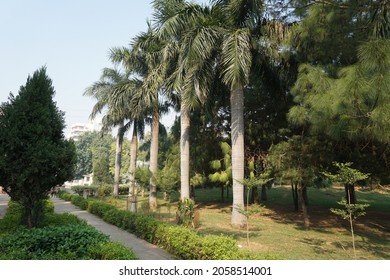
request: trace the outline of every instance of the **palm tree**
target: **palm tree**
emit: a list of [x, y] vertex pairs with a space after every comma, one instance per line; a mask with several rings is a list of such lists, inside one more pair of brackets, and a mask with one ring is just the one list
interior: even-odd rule
[[133, 39], [130, 49], [124, 48], [116, 48], [111, 50], [111, 58], [113, 62], [122, 63], [126, 68], [131, 70], [134, 74], [143, 78], [143, 88], [139, 93], [144, 101], [144, 105], [151, 109], [152, 114], [151, 131], [150, 164], [150, 170], [152, 175], [150, 181], [150, 189], [149, 204], [151, 209], [157, 208], [157, 186], [155, 180], [158, 168], [158, 143], [160, 119], [160, 114], [167, 111], [166, 106], [160, 106], [159, 101], [159, 93], [163, 92], [162, 86], [164, 78], [164, 66], [161, 62], [161, 56], [160, 51], [163, 43], [155, 35], [155, 34], [149, 22], [147, 32], [142, 32]]
[[103, 112], [104, 108], [107, 110], [103, 118], [103, 126], [102, 131], [107, 132], [113, 127], [117, 126], [118, 130], [117, 134], [115, 166], [114, 185], [113, 195], [118, 197], [119, 191], [120, 176], [121, 166], [122, 150], [124, 131], [124, 122], [127, 116], [125, 112], [115, 104], [113, 102], [112, 97], [114, 94], [124, 83], [128, 82], [128, 73], [121, 73], [118, 69], [104, 68], [100, 79], [85, 90], [84, 95], [90, 96], [96, 98], [97, 102], [94, 106], [90, 115], [90, 119], [95, 119], [98, 114]]
[[163, 58], [164, 66], [172, 72], [167, 73], [170, 77], [165, 85], [168, 88], [178, 93], [180, 97], [181, 132], [180, 143], [180, 162], [181, 194], [180, 198], [183, 200], [190, 197], [190, 145], [189, 141], [190, 123], [190, 111], [201, 102], [204, 102], [206, 96], [209, 88], [209, 84], [213, 76], [213, 67], [212, 60], [204, 59], [208, 53], [202, 53], [203, 32], [208, 24], [206, 18], [210, 18], [211, 11], [206, 7], [180, 0], [168, 1], [170, 0], [158, 0], [153, 2], [155, 13], [154, 18], [158, 27], [159, 36], [166, 42], [170, 42], [165, 45]]

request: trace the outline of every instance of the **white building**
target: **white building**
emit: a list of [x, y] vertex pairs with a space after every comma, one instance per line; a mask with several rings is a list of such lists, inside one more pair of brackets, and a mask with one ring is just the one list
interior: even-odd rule
[[68, 136], [68, 139], [73, 139], [74, 141], [78, 141], [80, 137], [84, 134], [88, 132], [99, 131], [101, 128], [101, 123], [97, 121], [93, 121], [95, 122], [83, 123], [76, 123], [71, 126], [71, 128], [70, 132]]

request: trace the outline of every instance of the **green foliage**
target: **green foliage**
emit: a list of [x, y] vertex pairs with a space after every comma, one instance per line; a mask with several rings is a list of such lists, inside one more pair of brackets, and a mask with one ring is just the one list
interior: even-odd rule
[[96, 215], [100, 217], [103, 217], [104, 213], [105, 213], [110, 210], [115, 209], [116, 209], [116, 207], [99, 201], [93, 201], [88, 203], [88, 212], [89, 212]]
[[177, 189], [180, 181], [180, 160], [179, 145], [174, 145], [168, 153], [167, 158], [165, 164], [163, 168], [157, 172], [155, 180], [157, 184], [163, 192], [170, 194]]
[[206, 180], [206, 179], [202, 174], [196, 173], [195, 175], [190, 178], [190, 185], [194, 187], [198, 187], [204, 185], [204, 184]]
[[75, 147], [72, 141], [67, 141], [63, 135], [64, 123], [64, 114], [57, 107], [53, 100], [55, 92], [50, 79], [47, 75], [45, 68], [41, 68], [28, 78], [25, 86], [21, 87], [17, 96], [10, 95], [8, 102], [1, 105], [0, 126], [0, 184], [13, 200], [20, 202], [24, 208], [24, 223], [30, 227], [40, 224], [42, 217], [42, 206], [41, 201], [46, 198], [48, 192], [53, 186], [60, 185], [72, 178], [76, 161]]
[[102, 183], [113, 184], [113, 178], [111, 174], [109, 169], [110, 151], [111, 143], [115, 142], [111, 135], [98, 135], [94, 140], [92, 144], [92, 171], [94, 175], [93, 178], [93, 182], [95, 185], [99, 185]]
[[94, 260], [136, 260], [137, 258], [133, 252], [119, 243], [115, 242], [107, 242], [105, 243], [99, 243], [98, 245], [89, 247], [89, 256]]
[[331, 212], [341, 217], [346, 220], [353, 219], [351, 220], [356, 220], [358, 217], [363, 216], [366, 214], [365, 209], [370, 205], [368, 204], [357, 204], [359, 203], [353, 204], [349, 203], [344, 199], [341, 201], [337, 202], [341, 207], [342, 205], [344, 209], [340, 209], [334, 208], [331, 209]]
[[220, 260], [239, 259], [239, 254], [238, 245], [236, 241], [230, 237], [222, 235], [216, 236], [218, 235], [205, 235], [201, 241], [202, 243], [200, 247], [200, 257], [205, 260], [214, 259]]
[[0, 234], [3, 233], [7, 233], [16, 231], [17, 229], [21, 227], [22, 223], [23, 206], [20, 204], [11, 200], [8, 203], [8, 208], [5, 216], [1, 219], [0, 220]]
[[86, 191], [91, 194], [92, 194], [96, 193], [97, 189], [97, 186], [91, 185], [90, 186], [86, 185], [82, 186], [81, 185], [77, 186], [73, 186], [72, 185], [71, 190], [76, 193], [80, 196], [83, 196], [84, 192]]
[[73, 195], [71, 199], [72, 204], [73, 204], [79, 207], [83, 210], [86, 210], [88, 207], [88, 201], [82, 197], [81, 196]]
[[210, 167], [216, 171], [215, 173], [209, 175], [209, 179], [213, 182], [219, 182], [225, 185], [226, 186], [230, 184], [232, 176], [231, 171], [231, 148], [229, 144], [225, 142], [220, 142], [220, 147], [222, 151], [224, 157], [220, 160], [214, 160], [210, 162]]
[[73, 195], [65, 191], [60, 191], [58, 195], [58, 197], [66, 201], [71, 201], [72, 196]]
[[67, 213], [58, 214], [54, 213], [49, 213], [45, 215], [44, 220], [44, 226], [56, 226], [73, 225], [77, 225], [84, 226], [88, 224], [83, 220], [80, 220], [77, 216]]
[[135, 179], [140, 186], [144, 188], [148, 188], [151, 176], [152, 176], [151, 171], [150, 171], [148, 166], [143, 166], [141, 167], [137, 167], [136, 170], [135, 175]]
[[195, 208], [195, 204], [193, 200], [189, 198], [184, 198], [184, 200], [179, 200], [178, 207], [178, 209], [176, 213], [176, 220], [179, 225], [183, 225], [187, 227], [191, 227], [194, 228], [198, 226], [195, 222], [195, 212], [196, 214]]
[[344, 184], [353, 186], [354, 185], [359, 181], [366, 180], [369, 176], [369, 174], [363, 173], [356, 169], [352, 168], [351, 169], [352, 164], [351, 162], [343, 163], [334, 162], [333, 164], [338, 170], [336, 174], [331, 174], [326, 172], [322, 173], [333, 181], [339, 182]]
[[21, 249], [25, 259], [45, 259], [47, 254], [59, 254], [55, 256], [57, 257], [65, 253], [65, 256], [69, 257], [68, 252], [72, 252], [73, 256], [71, 257], [82, 258], [86, 258], [89, 246], [94, 246], [102, 242], [108, 242], [108, 237], [100, 233], [92, 227], [86, 226], [82, 227], [79, 225], [69, 225], [67, 226], [55, 227], [51, 226], [43, 228], [26, 230], [19, 230], [12, 234], [4, 236], [0, 241], [0, 255], [8, 257], [7, 255], [17, 251]]
[[76, 151], [77, 155], [77, 162], [75, 174], [75, 178], [78, 179], [82, 179], [84, 175], [91, 174], [93, 170], [92, 167], [92, 145], [94, 141], [97, 137], [99, 137], [97, 132], [88, 132], [84, 134], [75, 142]]

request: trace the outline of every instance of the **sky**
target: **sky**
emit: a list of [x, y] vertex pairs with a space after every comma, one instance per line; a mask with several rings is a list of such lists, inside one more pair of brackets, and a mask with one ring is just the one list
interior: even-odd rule
[[[20, 87], [26, 83], [27, 77], [43, 66], [47, 67], [47, 73], [52, 80], [56, 93], [54, 98], [59, 109], [65, 112], [65, 119], [67, 127], [64, 134], [68, 134], [71, 124], [88, 122], [90, 113], [95, 102], [94, 98], [83, 96], [85, 89], [99, 79], [102, 69], [106, 67], [114, 67], [108, 58], [109, 49], [113, 47], [129, 46], [132, 38], [147, 28], [147, 19], [151, 19], [153, 11], [149, 0], [27, 0], [0, 0], [0, 103], [7, 101], [10, 91], [16, 96]], [[161, 122], [170, 127], [173, 122], [172, 114], [163, 118]]]

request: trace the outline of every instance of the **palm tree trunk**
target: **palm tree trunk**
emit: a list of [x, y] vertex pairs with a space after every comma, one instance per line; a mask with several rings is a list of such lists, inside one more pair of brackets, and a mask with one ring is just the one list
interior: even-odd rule
[[124, 125], [123, 122], [118, 126], [117, 138], [116, 145], [116, 152], [115, 165], [114, 184], [113, 197], [117, 197], [119, 193], [120, 176], [122, 157], [123, 135], [123, 133], [122, 129]]
[[238, 87], [231, 91], [230, 101], [231, 103], [231, 124], [232, 158], [232, 167], [233, 189], [233, 206], [231, 222], [233, 226], [245, 227], [247, 220], [241, 211], [244, 210], [244, 188], [241, 182], [244, 178], [244, 104], [244, 96], [243, 87]]
[[131, 142], [130, 159], [130, 165], [129, 169], [130, 177], [129, 200], [128, 198], [129, 204], [129, 209], [132, 213], [137, 211], [137, 198], [136, 193], [135, 176], [136, 166], [137, 154], [138, 140], [137, 129], [137, 125], [134, 121], [133, 134]]
[[157, 207], [157, 187], [155, 182], [155, 178], [154, 178], [157, 172], [158, 166], [158, 148], [159, 126], [159, 114], [158, 107], [153, 113], [152, 125], [151, 132], [151, 136], [150, 159], [150, 170], [152, 175], [150, 179], [150, 189], [149, 204], [151, 209], [156, 209]]
[[182, 100], [181, 107], [181, 123], [180, 158], [180, 162], [181, 184], [181, 199], [188, 198], [190, 197], [189, 176], [189, 150], [190, 145], [189, 143], [190, 121], [190, 112], [188, 107]]

